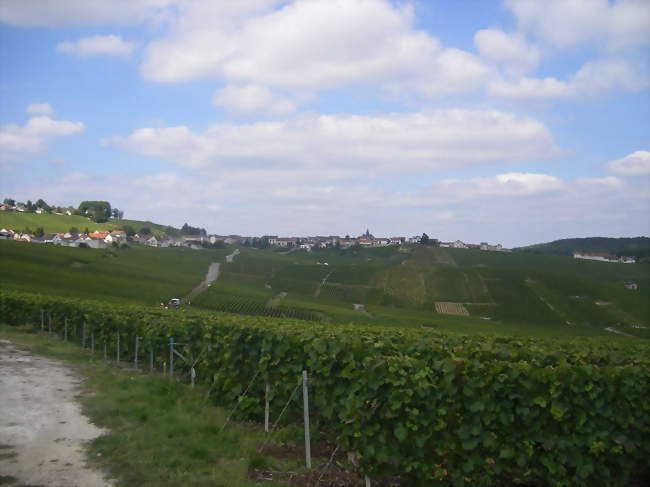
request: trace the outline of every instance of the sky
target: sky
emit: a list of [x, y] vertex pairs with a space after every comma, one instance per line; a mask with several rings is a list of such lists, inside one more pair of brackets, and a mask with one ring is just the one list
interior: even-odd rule
[[487, 242], [512, 247], [572, 237], [650, 235], [650, 0], [101, 0], [0, 0], [0, 196], [23, 201], [42, 198], [51, 205], [76, 205], [83, 200], [107, 200], [130, 218], [180, 226], [186, 222], [218, 234], [301, 236], [361, 234], [368, 228], [376, 236], [428, 235], [444, 241]]

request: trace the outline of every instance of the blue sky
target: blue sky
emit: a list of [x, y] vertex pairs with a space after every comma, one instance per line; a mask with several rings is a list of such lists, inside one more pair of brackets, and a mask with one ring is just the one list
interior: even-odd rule
[[650, 2], [643, 0], [533, 0], [477, 1], [303, 0], [285, 1], [113, 0], [0, 0], [0, 194], [22, 200], [44, 198], [49, 204], [77, 204], [84, 199], [107, 199], [128, 217], [181, 226], [185, 221], [219, 234], [278, 235], [359, 234], [369, 226], [375, 235], [408, 236], [424, 232], [443, 240], [487, 241], [512, 246], [569, 237], [649, 235], [650, 197]]

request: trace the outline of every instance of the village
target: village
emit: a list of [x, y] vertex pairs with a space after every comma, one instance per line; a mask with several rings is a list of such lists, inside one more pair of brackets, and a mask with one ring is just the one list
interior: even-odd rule
[[[274, 235], [265, 235], [261, 237], [207, 234], [203, 229], [200, 233], [179, 235], [155, 234], [146, 226], [138, 233], [116, 230], [97, 229], [80, 233], [75, 227], [64, 233], [45, 233], [40, 229], [34, 232], [5, 228], [0, 229], [0, 239], [72, 247], [100, 248], [113, 247], [125, 247], [132, 243], [152, 247], [186, 247], [196, 249], [234, 245], [248, 246], [252, 247], [285, 249], [289, 251], [333, 248], [340, 249], [381, 247], [406, 244], [420, 244], [443, 248], [472, 249], [487, 251], [512, 252], [499, 244], [490, 244], [484, 241], [478, 244], [466, 243], [460, 240], [446, 242], [430, 237], [425, 233], [409, 237], [376, 237], [368, 230], [357, 237], [331, 235], [327, 236], [281, 237]], [[49, 207], [42, 199], [33, 204], [16, 203], [10, 199], [6, 199], [0, 207], [0, 211], [26, 212], [38, 214], [69, 215], [80, 214], [74, 207]], [[635, 263], [636, 259], [631, 256], [620, 256], [604, 253], [589, 253], [577, 251], [572, 254], [574, 258], [614, 263]], [[108, 205], [109, 213], [118, 221], [124, 213]], [[201, 230], [187, 227], [196, 231]]]
[[91, 232], [79, 233], [72, 231], [60, 233], [27, 232], [3, 227], [0, 231], [0, 240], [13, 240], [22, 242], [72, 247], [103, 248], [127, 245], [133, 243], [153, 247], [185, 247], [197, 249], [222, 245], [233, 245], [252, 246], [266, 248], [270, 247], [289, 250], [303, 250], [310, 251], [314, 249], [335, 248], [346, 249], [356, 246], [364, 248], [394, 245], [425, 243], [434, 246], [465, 249], [475, 249], [493, 251], [511, 251], [499, 245], [491, 245], [484, 242], [480, 244], [470, 244], [457, 240], [453, 242], [439, 242], [435, 238], [423, 243], [422, 236], [402, 237], [375, 237], [368, 232], [356, 237], [324, 236], [288, 237], [268, 236], [256, 237], [233, 235], [226, 236], [202, 234], [173, 236], [138, 233], [129, 236], [124, 230], [107, 230], [97, 229]]

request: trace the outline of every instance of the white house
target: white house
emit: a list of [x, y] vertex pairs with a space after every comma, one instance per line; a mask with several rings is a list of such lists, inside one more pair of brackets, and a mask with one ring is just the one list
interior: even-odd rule
[[626, 257], [628, 256], [620, 257], [614, 255], [606, 253], [588, 253], [579, 251], [573, 252], [573, 257], [579, 259], [592, 260], [605, 262], [618, 263], [635, 263], [636, 261], [634, 257]]

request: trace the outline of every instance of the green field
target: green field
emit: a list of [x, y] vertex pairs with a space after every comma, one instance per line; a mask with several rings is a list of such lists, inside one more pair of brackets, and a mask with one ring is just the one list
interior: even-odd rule
[[29, 227], [33, 232], [37, 228], [42, 227], [46, 233], [66, 233], [71, 227], [75, 227], [82, 233], [86, 228], [92, 232], [96, 230], [116, 230], [120, 229], [125, 225], [131, 225], [136, 232], [143, 227], [149, 227], [153, 233], [161, 233], [165, 230], [165, 226], [149, 222], [124, 219], [111, 219], [104, 223], [96, 223], [85, 217], [74, 215], [66, 215], [23, 213], [8, 211], [0, 212], [0, 228], [5, 228], [15, 230], [22, 231]]
[[172, 297], [183, 297], [195, 286], [204, 279], [209, 263], [223, 260], [227, 250], [204, 250], [198, 251], [185, 248], [148, 248], [137, 246], [127, 249], [95, 249], [73, 248], [8, 241], [0, 241], [0, 260], [2, 271], [1, 288], [62, 296], [98, 299], [115, 302], [124, 301], [155, 305]]
[[[243, 247], [232, 263], [225, 263], [225, 256], [234, 250], [193, 250], [182, 248], [157, 249], [137, 247], [117, 250], [74, 249], [0, 241], [0, 260], [3, 266], [2, 287], [8, 289], [106, 300], [156, 304], [171, 297], [183, 297], [202, 280], [210, 262], [221, 262], [220, 277], [204, 292], [192, 298], [191, 306], [217, 311], [332, 323], [434, 328], [449, 332], [573, 336], [596, 335], [612, 336], [608, 328], [639, 337], [650, 338], [650, 277], [648, 264], [615, 264], [577, 260], [560, 256], [409, 246], [366, 249], [282, 253]], [[436, 312], [436, 303], [447, 303], [464, 307], [470, 316], [456, 316]], [[625, 281], [638, 282], [639, 291], [629, 291], [622, 286]]]

